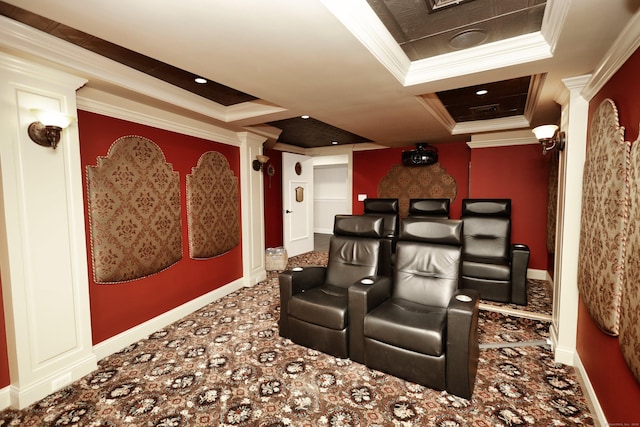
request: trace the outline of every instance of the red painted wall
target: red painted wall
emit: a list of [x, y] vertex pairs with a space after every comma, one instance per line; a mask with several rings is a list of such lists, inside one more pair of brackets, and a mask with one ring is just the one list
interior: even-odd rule
[[271, 149], [265, 149], [264, 152], [270, 159], [266, 167], [270, 164], [274, 166], [275, 172], [271, 178], [265, 172], [264, 179], [264, 211], [265, 233], [265, 243], [266, 247], [278, 247], [283, 245], [282, 189], [281, 179], [282, 163], [282, 152]]
[[470, 198], [512, 198], [512, 242], [527, 244], [530, 249], [529, 269], [547, 270], [548, 257], [546, 243], [547, 203], [548, 199], [547, 188], [550, 161], [550, 155], [543, 156], [540, 146], [535, 144], [475, 149], [471, 151]]
[[[353, 214], [363, 214], [365, 205], [357, 200], [358, 194], [366, 194], [370, 198], [378, 197], [377, 192], [378, 183], [386, 175], [393, 165], [401, 164], [401, 151], [414, 149], [415, 145], [406, 147], [364, 151], [357, 151], [353, 153], [353, 197], [352, 204]], [[457, 143], [441, 144], [435, 145], [438, 150], [439, 163], [456, 181], [458, 188], [457, 196], [450, 208], [450, 217], [459, 219], [461, 212], [461, 200], [468, 195], [470, 149], [464, 141]]]
[[[440, 163], [456, 180], [458, 187], [458, 194], [451, 206], [451, 218], [459, 218], [461, 214], [461, 200], [466, 197], [481, 198], [512, 198], [512, 238], [514, 242], [528, 244], [531, 251], [529, 268], [547, 270], [546, 228], [547, 185], [549, 166], [549, 158], [542, 156], [539, 145], [525, 145], [493, 148], [469, 149], [465, 142], [437, 145]], [[414, 147], [399, 148], [354, 152], [353, 191], [353, 213], [358, 214], [363, 213], [363, 203], [357, 201], [357, 194], [366, 194], [370, 197], [377, 197], [377, 184], [394, 164], [400, 164], [401, 152]]]
[[3, 302], [2, 295], [2, 287], [0, 283], [0, 353], [0, 388], [6, 387], [10, 385], [10, 375], [8, 363], [8, 353], [6, 337], [6, 332], [4, 312]]
[[[622, 358], [617, 338], [611, 337], [599, 330], [581, 302], [578, 319], [577, 350], [609, 425], [640, 425], [630, 423], [640, 423], [640, 386]], [[640, 84], [637, 77], [640, 72], [640, 50], [637, 50], [589, 103], [590, 120], [596, 109], [605, 98], [611, 98], [617, 106], [620, 124], [625, 127], [625, 140], [634, 141], [638, 140], [638, 126], [640, 122]]]
[[[130, 135], [140, 135], [153, 141], [163, 150], [166, 159], [180, 175], [180, 188], [182, 205], [183, 247], [183, 258], [178, 263], [155, 275], [125, 283], [109, 285], [98, 285], [93, 281], [91, 255], [87, 254], [89, 265], [89, 285], [92, 331], [94, 345], [237, 279], [242, 277], [242, 266], [241, 245], [224, 254], [208, 260], [193, 260], [189, 258], [187, 219], [186, 212], [186, 175], [192, 172], [202, 154], [208, 151], [217, 151], [226, 156], [236, 176], [240, 177], [239, 148], [227, 145], [78, 110], [81, 161], [83, 170], [89, 165], [96, 165], [97, 156], [105, 156], [113, 142], [120, 137]], [[85, 215], [87, 235], [87, 247], [91, 248], [88, 215]], [[86, 180], [83, 184], [84, 190], [85, 212], [87, 207]]]

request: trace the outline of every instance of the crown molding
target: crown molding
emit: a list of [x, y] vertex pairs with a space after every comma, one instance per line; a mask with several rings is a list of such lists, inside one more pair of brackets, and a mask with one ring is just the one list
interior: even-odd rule
[[604, 57], [589, 81], [582, 91], [582, 96], [589, 102], [612, 77], [629, 58], [640, 46], [640, 12], [636, 12], [634, 16], [625, 27]]
[[78, 109], [140, 124], [212, 141], [235, 146], [242, 146], [237, 132], [221, 128], [211, 124], [191, 119], [111, 94], [88, 88], [83, 88], [78, 93], [76, 100]]
[[527, 128], [530, 126], [529, 121], [525, 116], [519, 115], [521, 116], [517, 116], [495, 119], [481, 120], [457, 123], [452, 131], [452, 135], [463, 134], [469, 134], [489, 132], [493, 132], [502, 130]]
[[540, 97], [541, 92], [546, 78], [546, 74], [537, 74], [532, 76], [527, 97], [527, 101], [525, 106], [524, 117], [530, 122]]
[[404, 84], [411, 62], [402, 49], [365, 0], [321, 0], [325, 6], [377, 59], [399, 82]]
[[554, 25], [564, 22], [568, 9], [567, 1], [554, 1], [555, 4], [545, 16], [548, 25], [543, 25], [541, 31], [475, 47], [412, 62], [379, 19], [365, 0], [322, 0], [322, 2], [378, 60], [383, 66], [405, 86], [411, 86], [480, 72], [498, 68], [527, 63], [551, 57], [559, 32]]
[[468, 146], [473, 149], [480, 148], [486, 148], [512, 146], [522, 145], [537, 144], [539, 143], [532, 132], [528, 129], [515, 131], [490, 133], [478, 135], [473, 135], [471, 141], [467, 142]]
[[192, 93], [78, 46], [3, 16], [0, 16], [0, 46], [15, 51], [23, 52], [34, 57], [39, 61], [63, 70], [72, 70], [76, 74], [85, 77], [91, 86], [91, 82], [104, 82], [126, 90], [212, 118], [224, 123], [286, 111], [285, 109], [265, 102], [253, 101], [227, 107]]
[[409, 86], [487, 71], [549, 58], [552, 54], [549, 45], [540, 32], [536, 32], [459, 51], [445, 54], [412, 62], [404, 81], [404, 86]]
[[456, 123], [438, 97], [435, 93], [431, 93], [418, 96], [417, 99], [423, 106], [445, 129], [451, 133], [455, 127]]

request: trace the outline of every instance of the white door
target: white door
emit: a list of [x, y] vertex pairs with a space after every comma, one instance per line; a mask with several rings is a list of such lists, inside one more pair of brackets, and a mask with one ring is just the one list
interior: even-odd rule
[[283, 243], [289, 257], [312, 251], [314, 247], [313, 222], [313, 161], [310, 156], [288, 153], [284, 152], [282, 160], [283, 210]]

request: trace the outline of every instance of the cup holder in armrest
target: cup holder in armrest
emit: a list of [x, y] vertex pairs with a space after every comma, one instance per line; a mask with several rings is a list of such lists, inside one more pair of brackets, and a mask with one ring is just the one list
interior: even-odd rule
[[365, 278], [360, 280], [360, 283], [364, 285], [372, 285], [374, 282], [375, 281], [369, 278]]
[[467, 303], [472, 301], [472, 299], [470, 296], [462, 294], [460, 294], [455, 296], [455, 299], [461, 302]]
[[293, 270], [292, 271], [298, 272], [303, 270], [303, 268], [301, 267], [295, 267], [291, 269]]

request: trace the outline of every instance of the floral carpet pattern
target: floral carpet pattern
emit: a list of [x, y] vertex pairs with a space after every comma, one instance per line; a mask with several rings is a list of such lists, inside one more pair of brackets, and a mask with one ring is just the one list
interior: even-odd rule
[[[363, 365], [304, 348], [278, 336], [279, 299], [277, 273], [271, 271], [267, 281], [239, 290], [216, 301], [117, 353], [103, 359], [95, 372], [23, 410], [0, 411], [0, 426], [81, 426], [102, 427], [125, 426], [212, 426], [235, 427], [329, 426], [333, 427], [364, 426], [563, 426], [595, 425], [573, 368], [555, 364], [552, 353], [542, 346], [496, 348], [481, 350], [474, 396], [468, 400], [420, 386], [367, 368]], [[515, 321], [490, 312], [479, 325], [481, 341], [507, 341], [522, 334], [539, 335], [535, 321]], [[292, 259], [295, 265], [322, 263], [312, 254]]]

